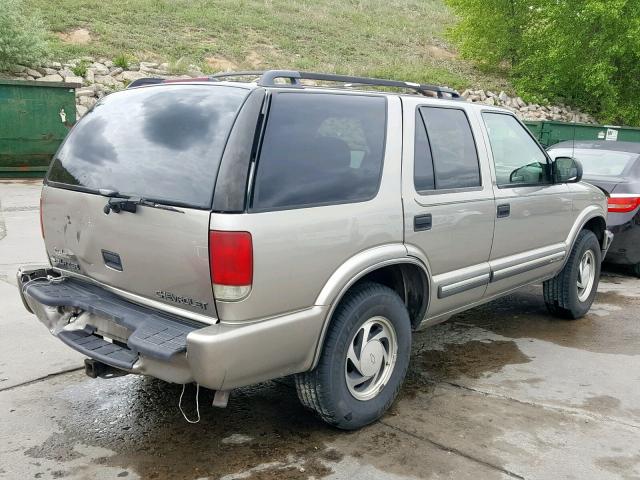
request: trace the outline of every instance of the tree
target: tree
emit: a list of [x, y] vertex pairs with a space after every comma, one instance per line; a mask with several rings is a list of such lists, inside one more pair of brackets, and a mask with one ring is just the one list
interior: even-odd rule
[[507, 68], [514, 85], [525, 97], [539, 101], [565, 101], [592, 113], [603, 121], [640, 125], [640, 2], [636, 0], [553, 0], [445, 0], [461, 18], [452, 31], [452, 36], [458, 45], [463, 56], [473, 59], [486, 68]]

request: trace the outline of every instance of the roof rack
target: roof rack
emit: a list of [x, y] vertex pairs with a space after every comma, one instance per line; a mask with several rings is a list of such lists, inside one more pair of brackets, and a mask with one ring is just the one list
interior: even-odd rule
[[[258, 77], [257, 84], [261, 86], [274, 87], [287, 86], [297, 88], [305, 88], [299, 80], [312, 80], [332, 82], [338, 82], [347, 85], [366, 85], [409, 89], [426, 96], [430, 96], [445, 99], [461, 99], [460, 94], [455, 90], [446, 87], [402, 81], [343, 75], [287, 70], [270, 70], [266, 71], [251, 71], [221, 72], [210, 76], [210, 80], [222, 80], [226, 78], [247, 76]], [[287, 79], [289, 84], [276, 83], [276, 79]]]

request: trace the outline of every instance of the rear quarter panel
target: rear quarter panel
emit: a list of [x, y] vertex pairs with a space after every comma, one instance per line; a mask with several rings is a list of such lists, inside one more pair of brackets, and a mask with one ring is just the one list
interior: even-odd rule
[[243, 300], [236, 302], [215, 301], [221, 322], [236, 323], [256, 321], [311, 307], [329, 279], [338, 268], [359, 252], [381, 245], [403, 244], [403, 225], [400, 180], [402, 143], [402, 123], [400, 102], [397, 97], [389, 96], [386, 146], [382, 178], [377, 196], [370, 201], [268, 212], [236, 214], [212, 213], [210, 227], [214, 230], [247, 231], [252, 234], [254, 261], [253, 287], [250, 294]]

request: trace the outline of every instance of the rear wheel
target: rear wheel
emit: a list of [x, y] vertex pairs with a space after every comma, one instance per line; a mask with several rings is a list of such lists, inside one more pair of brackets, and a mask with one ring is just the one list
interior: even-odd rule
[[395, 399], [406, 373], [410, 356], [411, 334], [411, 325], [406, 307], [395, 291], [377, 283], [367, 282], [356, 286], [346, 294], [336, 311], [329, 328], [318, 365], [314, 370], [296, 375], [296, 385], [299, 398], [304, 405], [314, 410], [326, 422], [339, 428], [350, 430], [359, 428], [380, 418]]
[[544, 297], [548, 310], [553, 314], [559, 317], [569, 319], [576, 319], [585, 315], [591, 307], [596, 294], [600, 276], [601, 258], [601, 252], [599, 243], [594, 233], [588, 230], [583, 230], [579, 234], [566, 264], [561, 272], [554, 278], [544, 282]]

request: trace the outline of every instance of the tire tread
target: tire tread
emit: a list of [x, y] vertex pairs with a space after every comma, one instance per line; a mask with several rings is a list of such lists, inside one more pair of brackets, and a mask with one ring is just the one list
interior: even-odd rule
[[[576, 263], [581, 260], [578, 257], [582, 252], [584, 245], [593, 238], [597, 244], [597, 239], [592, 231], [588, 230], [582, 230], [579, 234], [565, 266], [554, 278], [548, 280], [543, 283], [543, 293], [545, 303], [549, 312], [555, 316], [567, 319], [575, 319], [579, 317], [571, 306], [571, 299], [570, 295], [574, 286], [571, 281], [571, 273]], [[593, 289], [597, 288], [597, 277]]]
[[[331, 407], [330, 394], [327, 390], [329, 383], [328, 379], [323, 378], [322, 372], [328, 372], [332, 358], [321, 354], [318, 364], [313, 370], [295, 375], [296, 390], [301, 403], [306, 407], [316, 412], [322, 420], [331, 425], [340, 427], [341, 421]], [[350, 320], [348, 313], [359, 304], [371, 296], [383, 294], [404, 305], [397, 293], [388, 287], [374, 282], [362, 282], [347, 293], [338, 306], [329, 326], [324, 343], [332, 345], [338, 341], [343, 325]], [[400, 382], [390, 401], [383, 407], [383, 411], [387, 409], [393, 401], [401, 386]]]

